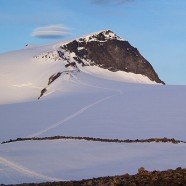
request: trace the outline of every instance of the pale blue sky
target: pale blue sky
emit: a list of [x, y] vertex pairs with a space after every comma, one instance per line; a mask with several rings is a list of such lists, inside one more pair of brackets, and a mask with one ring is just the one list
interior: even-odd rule
[[[140, 51], [145, 58], [152, 64], [162, 80], [163, 80], [168, 84], [186, 84], [186, 0], [131, 0], [119, 3], [116, 1], [123, 1], [121, 0], [96, 0], [85, 0], [0, 0], [0, 39], [1, 43], [0, 48], [0, 53], [23, 48], [27, 44], [40, 44], [75, 38], [82, 35], [105, 29], [111, 29], [119, 35], [127, 40]], [[61, 24], [69, 28], [70, 32], [70, 35], [59, 39], [44, 39], [32, 37], [31, 34], [35, 28], [45, 26], [54, 25], [56, 24]]]

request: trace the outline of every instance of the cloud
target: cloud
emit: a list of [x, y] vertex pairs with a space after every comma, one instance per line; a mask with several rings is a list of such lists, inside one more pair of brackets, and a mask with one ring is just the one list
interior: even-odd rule
[[41, 38], [54, 39], [64, 37], [70, 34], [70, 32], [68, 28], [62, 25], [48, 25], [50, 26], [40, 27], [39, 27], [35, 29], [34, 30], [31, 34], [33, 37]]
[[91, 0], [92, 3], [100, 5], [103, 4], [101, 5], [106, 4], [110, 4], [108, 3], [116, 4], [120, 4], [132, 1], [134, 0]]

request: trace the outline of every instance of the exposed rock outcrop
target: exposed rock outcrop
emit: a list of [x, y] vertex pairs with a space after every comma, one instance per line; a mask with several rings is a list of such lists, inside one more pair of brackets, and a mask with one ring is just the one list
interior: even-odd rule
[[64, 49], [75, 53], [77, 57], [76, 58], [78, 63], [84, 64], [83, 59], [90, 62], [90, 65], [97, 65], [103, 68], [107, 69], [111, 71], [120, 71], [131, 72], [137, 74], [141, 74], [148, 77], [149, 79], [158, 83], [165, 84], [158, 76], [152, 66], [140, 53], [137, 49], [130, 45], [128, 41], [123, 40], [111, 31], [107, 30], [90, 36], [83, 37], [68, 43], [60, 47]]
[[37, 98], [40, 99], [47, 91], [46, 87], [45, 89], [44, 87], [41, 91], [40, 96]]

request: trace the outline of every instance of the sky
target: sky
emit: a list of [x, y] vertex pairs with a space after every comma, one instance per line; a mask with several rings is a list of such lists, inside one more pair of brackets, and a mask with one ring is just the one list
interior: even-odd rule
[[133, 46], [137, 48], [140, 52], [152, 65], [162, 80], [167, 84], [186, 85], [186, 0], [0, 0], [0, 53], [4, 53], [9, 51], [22, 49], [26, 44], [39, 45], [60, 41], [74, 39], [74, 38], [101, 30], [110, 29], [123, 38], [129, 41]]

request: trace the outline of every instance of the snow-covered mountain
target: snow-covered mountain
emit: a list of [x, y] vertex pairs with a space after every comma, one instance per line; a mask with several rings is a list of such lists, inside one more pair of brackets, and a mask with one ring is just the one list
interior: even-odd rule
[[117, 139], [129, 139], [133, 140], [155, 138], [173, 138], [186, 142], [185, 128], [186, 118], [186, 86], [176, 86], [170, 85], [160, 86], [163, 82], [158, 77], [150, 64], [128, 42], [123, 40], [110, 31], [102, 31], [79, 39], [42, 46], [29, 46], [22, 50], [0, 55], [0, 142], [18, 138], [49, 137], [58, 136], [87, 137], [105, 139], [111, 139], [116, 142], [91, 141], [71, 139], [55, 139], [31, 140], [0, 144], [0, 183], [7, 184], [67, 180], [77, 180], [102, 176], [108, 176], [129, 173], [136, 173], [139, 167], [144, 167], [148, 170], [162, 170], [180, 167], [186, 167], [186, 144], [182, 142], [173, 144], [165, 141], [146, 143], [117, 143]]
[[100, 77], [106, 79], [121, 81], [121, 82], [150, 84], [163, 83], [159, 78], [153, 68], [147, 60], [143, 58], [136, 48], [132, 47], [127, 41], [123, 40], [118, 36], [109, 30], [106, 30], [76, 39], [76, 40], [58, 43], [49, 45], [35, 47], [27, 46], [25, 49], [0, 55], [0, 87], [3, 91], [0, 96], [0, 103], [6, 103], [26, 101], [36, 99], [41, 97], [58, 91], [69, 92], [76, 90], [78, 91], [78, 86], [81, 90], [81, 82], [84, 78], [87, 79], [91, 76]]

